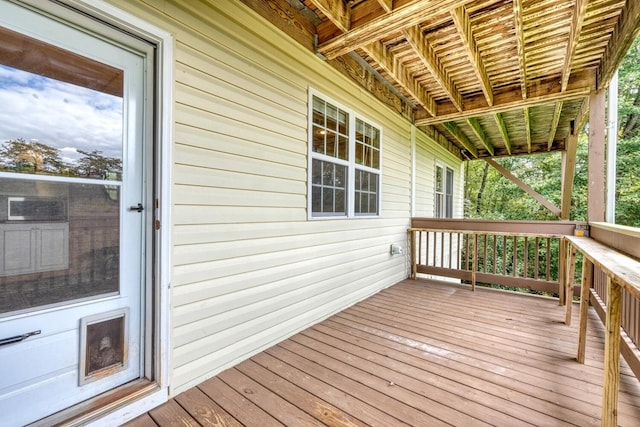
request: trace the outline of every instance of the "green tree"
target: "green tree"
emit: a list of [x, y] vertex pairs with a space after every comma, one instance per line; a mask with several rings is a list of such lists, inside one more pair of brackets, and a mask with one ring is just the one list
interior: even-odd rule
[[102, 155], [102, 151], [96, 150], [89, 152], [77, 149], [78, 152], [83, 156], [77, 161], [76, 173], [78, 176], [89, 177], [98, 177], [104, 179], [116, 178], [122, 173], [122, 161], [119, 159]]
[[66, 168], [60, 157], [59, 149], [41, 143], [36, 140], [27, 141], [21, 137], [17, 139], [5, 141], [0, 149], [0, 163], [3, 170], [24, 173], [47, 174], [58, 174]]

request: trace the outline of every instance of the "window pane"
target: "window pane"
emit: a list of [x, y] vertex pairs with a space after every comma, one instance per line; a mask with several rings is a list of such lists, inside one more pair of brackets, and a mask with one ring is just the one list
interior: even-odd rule
[[442, 184], [443, 178], [443, 174], [442, 167], [438, 166], [436, 166], [435, 187], [435, 191], [441, 193], [443, 190], [443, 182]]
[[355, 175], [356, 179], [355, 184], [355, 205], [354, 207], [355, 213], [360, 215], [367, 214], [378, 214], [378, 209], [377, 202], [379, 191], [379, 178], [377, 174], [372, 173], [360, 170], [356, 170]]
[[312, 150], [315, 152], [324, 153], [325, 149], [324, 145], [326, 132], [324, 129], [313, 126], [312, 139], [313, 137], [312, 144]]
[[112, 185], [3, 178], [0, 182], [0, 245], [4, 248], [0, 264], [0, 313], [23, 310], [56, 303], [119, 292], [119, 263], [120, 181]]
[[317, 97], [313, 96], [313, 123], [324, 127], [325, 123], [324, 121], [325, 111], [325, 102]]
[[328, 155], [329, 156], [336, 157], [336, 136], [335, 132], [329, 131], [328, 130], [325, 136], [326, 136], [326, 148], [324, 154]]
[[332, 163], [314, 159], [312, 163], [312, 174], [313, 178], [312, 185], [312, 213], [315, 215], [346, 215], [347, 198], [346, 187], [346, 166], [338, 165]]
[[337, 157], [343, 160], [347, 160], [348, 156], [348, 141], [347, 137], [341, 136], [339, 136], [339, 143], [338, 148]]

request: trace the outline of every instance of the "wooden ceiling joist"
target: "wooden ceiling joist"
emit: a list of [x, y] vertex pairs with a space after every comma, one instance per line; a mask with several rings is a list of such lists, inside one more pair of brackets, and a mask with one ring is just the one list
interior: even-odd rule
[[445, 0], [436, 2], [432, 0], [415, 0], [395, 9], [390, 13], [385, 14], [354, 28], [329, 40], [321, 41], [317, 52], [330, 59], [337, 57], [381, 39], [387, 35], [390, 28], [399, 30], [416, 25], [428, 19], [433, 19], [434, 15], [450, 13], [448, 12], [467, 3], [471, 0]]
[[613, 30], [612, 35], [602, 59], [599, 65], [597, 75], [597, 83], [598, 89], [605, 88], [615, 73], [631, 45], [640, 32], [640, 1], [634, 0], [628, 0]]
[[337, 27], [342, 31], [345, 32], [349, 31], [351, 19], [351, 9], [344, 0], [311, 0], [314, 5]]
[[531, 136], [531, 118], [530, 114], [529, 107], [524, 107], [523, 112], [525, 128], [525, 135], [527, 148], [527, 152], [531, 154], [531, 147], [532, 143]]
[[548, 150], [551, 150], [555, 137], [561, 114], [563, 106], [563, 102], [559, 101], [556, 105], [549, 132], [549, 138], [547, 144]]
[[385, 12], [391, 12], [393, 8], [393, 0], [377, 0], [378, 2]]
[[497, 125], [503, 140], [506, 149], [509, 155], [511, 155], [511, 141], [509, 137], [506, 125], [503, 117], [501, 113], [494, 114], [494, 119]]
[[581, 32], [587, 9], [587, 0], [575, 0], [574, 12], [569, 35], [569, 40], [567, 46], [562, 73], [562, 78], [561, 83], [562, 91], [566, 90], [569, 80]]
[[508, 97], [505, 102], [497, 101], [493, 107], [482, 107], [465, 110], [459, 113], [440, 114], [435, 117], [419, 118], [416, 119], [416, 125], [421, 126], [432, 125], [458, 119], [463, 119], [507, 112], [526, 107], [530, 107], [562, 101], [568, 101], [587, 97], [591, 91], [591, 87], [584, 87], [561, 92], [556, 92], [538, 96], [530, 97], [525, 100]]
[[464, 7], [457, 7], [451, 14], [454, 23], [459, 33], [477, 77], [480, 83], [487, 102], [489, 106], [493, 106], [493, 90], [486, 71], [480, 52], [473, 36], [469, 14]]
[[640, 30], [640, 0], [271, 0], [240, 0], [305, 47], [379, 99], [394, 112], [399, 112], [427, 133], [436, 125], [455, 126], [452, 132], [442, 131], [443, 146], [454, 146], [466, 157], [492, 157], [565, 150], [569, 135], [584, 121], [584, 99], [594, 91], [605, 88]]
[[424, 91], [415, 79], [414, 80], [401, 62], [395, 60], [392, 53], [388, 51], [381, 42], [375, 42], [361, 48], [375, 61], [399, 84], [431, 114], [435, 115], [436, 108], [435, 101], [432, 96]]
[[516, 39], [519, 64], [520, 82], [522, 99], [527, 99], [527, 75], [525, 47], [524, 25], [523, 20], [523, 0], [513, 0], [514, 20], [514, 27]]
[[411, 46], [424, 65], [446, 93], [451, 101], [458, 110], [462, 112], [462, 97], [451, 78], [447, 75], [434, 51], [433, 47], [426, 40], [418, 26], [414, 26], [404, 30], [404, 34], [408, 42]]
[[462, 131], [454, 122], [446, 122], [442, 124], [453, 136], [460, 144], [476, 158], [478, 158], [478, 153], [477, 149], [469, 139]]
[[487, 136], [483, 130], [477, 118], [470, 118], [466, 120], [466, 121], [487, 151], [492, 155], [490, 156], [495, 156], [495, 151], [493, 146], [489, 140]]

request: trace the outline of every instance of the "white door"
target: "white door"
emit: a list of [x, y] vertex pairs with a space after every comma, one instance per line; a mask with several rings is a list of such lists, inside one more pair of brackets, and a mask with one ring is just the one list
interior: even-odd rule
[[145, 225], [148, 217], [144, 204], [148, 196], [145, 186], [145, 109], [146, 95], [145, 54], [43, 13], [2, 0], [0, 12], [0, 426], [25, 425], [143, 376], [144, 344]]

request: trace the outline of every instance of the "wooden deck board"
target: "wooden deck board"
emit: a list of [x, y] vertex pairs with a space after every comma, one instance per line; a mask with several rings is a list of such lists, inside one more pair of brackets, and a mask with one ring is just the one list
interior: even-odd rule
[[[586, 364], [580, 365], [574, 360], [577, 343], [577, 321], [568, 326], [563, 323], [564, 309], [554, 299], [519, 295], [484, 289], [472, 293], [466, 286], [425, 281], [404, 281], [296, 335], [178, 396], [172, 401], [133, 421], [130, 426], [202, 425], [221, 426], [311, 425], [358, 426], [445, 425], [472, 426], [493, 425], [526, 426], [599, 425], [602, 394], [603, 328], [594, 311], [590, 311]], [[621, 426], [640, 425], [640, 383], [623, 362], [622, 366], [618, 421]]]

